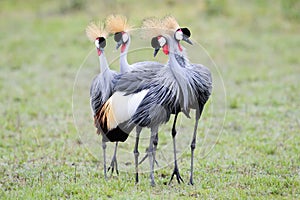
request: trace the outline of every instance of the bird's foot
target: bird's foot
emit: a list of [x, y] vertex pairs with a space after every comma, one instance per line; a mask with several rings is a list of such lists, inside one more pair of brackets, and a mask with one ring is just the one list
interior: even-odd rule
[[[148, 154], [146, 154], [141, 160], [138, 164], [140, 165], [141, 164], [145, 161], [148, 156]], [[159, 166], [158, 162], [155, 158], [154, 161], [157, 166], [158, 168]]]
[[139, 182], [138, 172], [137, 174], [136, 172], [135, 181], [136, 186]]
[[[149, 153], [147, 148], [146, 152], [147, 152], [145, 156], [142, 158], [138, 164], [140, 165], [141, 164], [148, 158], [148, 153]], [[156, 159], [154, 155], [154, 161], [157, 166], [158, 168], [159, 166], [158, 161]]]
[[188, 185], [194, 185], [193, 179], [191, 175]]
[[150, 172], [150, 183], [153, 188], [155, 185], [156, 185], [154, 179], [154, 171]]
[[182, 182], [184, 182], [180, 175], [179, 171], [177, 166], [176, 165], [174, 169], [170, 180], [169, 183], [170, 184], [173, 179], [174, 175], [176, 175], [177, 180], [179, 184]]
[[111, 169], [111, 174], [113, 174], [114, 170], [116, 170], [116, 174], [119, 175], [118, 166], [116, 157], [114, 156], [112, 159], [111, 164], [110, 162], [110, 166], [109, 166], [107, 171], [109, 172]]
[[156, 183], [155, 185], [154, 179], [153, 181], [152, 179], [150, 183], [152, 187], [155, 187]]

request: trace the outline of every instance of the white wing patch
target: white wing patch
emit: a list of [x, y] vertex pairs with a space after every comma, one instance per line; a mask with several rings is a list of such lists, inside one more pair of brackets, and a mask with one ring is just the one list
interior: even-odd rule
[[108, 120], [107, 122], [108, 124], [108, 129], [110, 130], [117, 127], [119, 123], [120, 124], [128, 120], [133, 116], [141, 102], [144, 98], [148, 92], [150, 90], [143, 90], [139, 92], [134, 94], [129, 95], [125, 95], [125, 92], [116, 92], [112, 95], [108, 101], [108, 106], [106, 116]]

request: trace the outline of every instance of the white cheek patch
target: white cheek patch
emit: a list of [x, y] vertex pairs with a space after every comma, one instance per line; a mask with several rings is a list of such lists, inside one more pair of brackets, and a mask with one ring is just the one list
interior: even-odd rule
[[181, 31], [177, 31], [175, 34], [175, 38], [178, 40], [182, 40], [183, 38], [183, 33]]
[[96, 41], [94, 42], [96, 47], [99, 48], [100, 48], [100, 46], [98, 40], [94, 40]]
[[125, 32], [122, 36], [123, 42], [126, 43], [128, 41], [129, 37], [130, 36], [126, 33]]
[[162, 37], [158, 39], [159, 44], [162, 48], [166, 43], [166, 39], [163, 37]]

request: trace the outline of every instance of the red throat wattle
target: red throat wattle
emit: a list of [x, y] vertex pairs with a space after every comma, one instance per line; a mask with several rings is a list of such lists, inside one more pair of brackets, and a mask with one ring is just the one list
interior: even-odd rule
[[163, 51], [167, 56], [169, 53], [169, 49], [168, 45], [164, 45], [162, 49], [163, 49]]
[[127, 45], [123, 43], [121, 47], [121, 52], [122, 54], [125, 50], [126, 46]]
[[102, 52], [100, 51], [102, 50], [98, 49], [97, 48], [98, 56], [100, 56]]
[[181, 52], [183, 50], [179, 42], [178, 43], [178, 47]]

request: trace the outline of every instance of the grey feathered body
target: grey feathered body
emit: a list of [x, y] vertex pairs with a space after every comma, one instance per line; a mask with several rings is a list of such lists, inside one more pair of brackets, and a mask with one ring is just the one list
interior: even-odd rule
[[100, 124], [99, 119], [99, 113], [105, 103], [110, 97], [112, 95], [114, 82], [113, 81], [116, 77], [118, 73], [114, 71], [109, 69], [108, 63], [105, 56], [104, 51], [101, 52], [103, 53], [99, 56], [100, 68], [100, 72], [93, 80], [90, 87], [90, 104], [94, 119], [94, 124], [97, 129], [97, 133], [99, 134], [103, 134], [103, 131]]
[[[108, 141], [122, 141], [124, 142], [127, 138], [129, 133], [135, 126], [128, 126], [125, 122], [122, 128], [118, 127], [112, 131], [107, 128], [108, 119], [104, 117], [106, 117], [105, 112], [106, 114], [106, 109], [102, 108], [105, 103], [111, 96], [115, 90], [114, 87], [120, 84], [119, 79], [125, 74], [130, 74], [133, 72], [140, 72], [144, 70], [153, 71], [153, 72], [164, 66], [160, 63], [156, 62], [145, 61], [143, 62], [139, 62], [132, 65], [129, 72], [121, 73], [117, 73], [109, 70], [105, 73], [101, 73], [95, 78], [91, 87], [91, 105], [93, 109], [95, 114], [94, 119], [95, 117], [95, 125], [98, 129], [98, 133], [101, 133], [105, 135]], [[135, 83], [147, 78], [142, 76], [138, 73], [135, 77], [131, 76], [128, 81], [124, 75], [123, 83], [127, 82], [125, 85], [126, 88], [130, 90], [130, 84], [134, 78], [136, 79]], [[134, 84], [133, 87], [138, 88]]]
[[182, 111], [188, 116], [189, 110], [191, 108], [197, 109], [200, 104], [205, 104], [211, 94], [212, 82], [210, 71], [205, 66], [197, 64], [190, 64], [184, 55], [184, 51], [180, 52], [174, 49], [174, 51], [169, 53], [174, 54], [167, 64], [162, 67], [157, 66], [153, 68], [144, 67], [140, 69], [131, 70], [131, 72], [120, 75], [116, 78], [116, 84], [114, 90], [124, 92], [128, 95], [136, 93], [142, 90], [148, 89], [149, 91], [140, 104], [134, 115], [129, 122], [144, 127], [144, 126], [151, 127], [154, 125], [159, 125], [168, 121], [170, 117], [170, 114]]
[[103, 72], [99, 74], [93, 79], [90, 89], [90, 102], [92, 111], [94, 116], [96, 115], [103, 105], [109, 98], [112, 94], [113, 88], [113, 81], [116, 76], [117, 76], [117, 72], [108, 69]]

